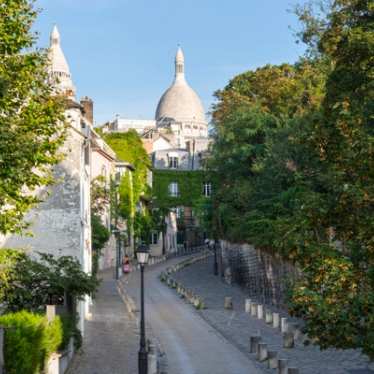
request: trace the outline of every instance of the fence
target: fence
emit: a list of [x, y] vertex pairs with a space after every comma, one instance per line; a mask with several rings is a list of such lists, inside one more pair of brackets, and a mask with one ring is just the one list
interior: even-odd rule
[[284, 308], [287, 288], [289, 283], [294, 282], [299, 276], [297, 269], [291, 264], [285, 261], [279, 256], [267, 253], [257, 250], [252, 246], [244, 244], [242, 245], [237, 245], [222, 241], [221, 246], [223, 259], [227, 267], [230, 269], [232, 280], [245, 289], [250, 297], [255, 299], [264, 304], [274, 305], [280, 308]]
[[171, 252], [166, 255], [168, 259], [172, 258], [177, 257], [187, 256], [196, 253], [198, 253], [208, 248], [205, 245], [192, 247], [185, 247], [182, 245], [180, 246], [178, 246], [176, 251], [172, 252]]

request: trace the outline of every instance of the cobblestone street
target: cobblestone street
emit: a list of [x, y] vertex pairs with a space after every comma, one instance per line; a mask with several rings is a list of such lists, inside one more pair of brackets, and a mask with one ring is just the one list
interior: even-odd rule
[[86, 330], [81, 351], [75, 357], [68, 373], [69, 374], [133, 374], [137, 372], [138, 329], [136, 323], [136, 319], [131, 317], [127, 312], [126, 308], [117, 290], [116, 282], [113, 278], [113, 271], [111, 270], [101, 274], [103, 280], [101, 284], [91, 309], [92, 315], [92, 320], [86, 321], [85, 328]]
[[[249, 337], [260, 331], [263, 341], [268, 344], [269, 349], [278, 351], [281, 358], [288, 358], [291, 365], [299, 368], [301, 374], [374, 374], [368, 367], [368, 359], [356, 350], [339, 351], [331, 349], [322, 351], [316, 346], [304, 346], [301, 342], [297, 342], [294, 349], [282, 349], [282, 339], [280, 331], [266, 325], [264, 321], [252, 317], [244, 312], [244, 306], [246, 295], [239, 287], [227, 285], [221, 281], [219, 276], [213, 276], [213, 258], [209, 259], [187, 267], [174, 274], [174, 279], [191, 289], [204, 298], [207, 309], [199, 311], [200, 315], [212, 326], [243, 352], [254, 359], [254, 355], [249, 355]], [[232, 296], [234, 307], [233, 311], [224, 310], [224, 296]], [[265, 365], [260, 365], [264, 372], [275, 373], [269, 369], [265, 369]], [[189, 304], [185, 307], [193, 309]]]
[[[172, 265], [182, 261], [181, 257], [164, 263], [146, 268], [145, 279], [147, 336], [154, 335], [153, 340], [159, 347], [162, 353], [166, 353], [168, 374], [260, 374], [265, 373], [251, 357], [247, 356], [231, 343], [215, 329], [210, 326], [194, 309], [178, 297], [174, 291], [167, 288], [158, 278], [161, 271]], [[133, 299], [137, 301], [139, 292], [139, 272], [134, 272], [128, 277], [122, 278], [123, 286]]]

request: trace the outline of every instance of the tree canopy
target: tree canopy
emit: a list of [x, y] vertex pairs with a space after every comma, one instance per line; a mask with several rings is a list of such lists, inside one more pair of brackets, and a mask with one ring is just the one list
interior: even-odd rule
[[0, 219], [0, 233], [21, 232], [27, 225], [23, 220], [25, 213], [35, 204], [39, 201], [34, 192], [38, 187], [52, 183], [51, 165], [55, 164], [60, 160], [59, 149], [63, 142], [65, 130], [63, 113], [64, 107], [62, 99], [54, 95], [48, 79], [48, 60], [46, 51], [35, 49], [36, 35], [30, 31], [38, 12], [33, 8], [33, 2], [28, 0], [1, 0], [0, 5], [0, 204], [1, 208]]
[[313, 13], [313, 2], [298, 8], [297, 13], [304, 26], [299, 37], [310, 46], [306, 56], [294, 65], [267, 66], [237, 76], [222, 90], [216, 94], [218, 100], [213, 110], [214, 140], [207, 166], [218, 182], [214, 190], [213, 202], [215, 215], [212, 221], [220, 237], [235, 241], [247, 241], [264, 250], [280, 253], [302, 270], [302, 277], [290, 290], [289, 308], [292, 313], [305, 318], [307, 331], [321, 347], [360, 348], [374, 358], [374, 244], [374, 183], [373, 132], [374, 22], [372, 2], [361, 0], [337, 0], [324, 3], [320, 15]]

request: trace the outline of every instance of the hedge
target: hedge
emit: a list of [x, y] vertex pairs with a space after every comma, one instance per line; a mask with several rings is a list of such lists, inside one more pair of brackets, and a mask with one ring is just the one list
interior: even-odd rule
[[5, 369], [7, 374], [37, 374], [41, 373], [47, 360], [52, 353], [57, 351], [63, 340], [63, 329], [61, 319], [57, 316], [52, 322], [48, 322], [46, 316], [25, 311], [7, 314], [0, 317], [0, 326], [5, 327], [5, 345], [4, 349]]

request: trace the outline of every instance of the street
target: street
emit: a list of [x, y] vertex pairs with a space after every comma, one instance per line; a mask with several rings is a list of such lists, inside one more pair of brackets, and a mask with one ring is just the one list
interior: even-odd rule
[[[147, 322], [159, 341], [162, 350], [166, 353], [168, 365], [168, 374], [240, 374], [248, 373], [253, 374], [261, 373], [248, 358], [204, 321], [192, 307], [179, 298], [176, 293], [166, 287], [159, 281], [158, 276], [161, 271], [181, 259], [175, 259], [166, 263], [146, 268], [146, 285], [145, 289], [146, 299], [146, 318]], [[131, 275], [124, 283], [131, 297], [138, 300], [139, 271]]]

